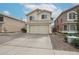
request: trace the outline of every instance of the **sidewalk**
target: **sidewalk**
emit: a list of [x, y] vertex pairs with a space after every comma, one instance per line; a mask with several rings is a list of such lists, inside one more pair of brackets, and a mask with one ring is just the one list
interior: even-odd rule
[[12, 46], [4, 45], [6, 46], [0, 45], [0, 55], [79, 55], [79, 53], [77, 52], [65, 51], [57, 50], [43, 49], [38, 48], [24, 47]]

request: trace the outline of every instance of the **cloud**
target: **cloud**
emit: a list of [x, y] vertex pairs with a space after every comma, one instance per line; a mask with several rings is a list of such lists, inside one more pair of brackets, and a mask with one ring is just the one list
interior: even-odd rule
[[24, 11], [25, 14], [29, 13], [28, 12], [38, 8], [41, 9], [42, 9], [45, 10], [43, 9], [47, 10], [52, 11], [52, 16], [54, 19], [55, 20], [59, 15], [62, 11], [62, 10], [57, 7], [53, 4], [23, 4], [26, 9], [29, 9], [29, 11]]
[[40, 9], [44, 9], [46, 10], [53, 11], [54, 9], [58, 9], [57, 8], [55, 5], [51, 4], [24, 4], [25, 8], [28, 8], [32, 10], [39, 8]]
[[79, 3], [73, 3], [72, 2], [73, 6], [79, 5]]
[[3, 14], [10, 15], [10, 12], [8, 11], [3, 11]]
[[61, 14], [62, 10], [60, 9], [55, 10], [52, 14], [52, 15], [54, 19], [54, 20]]
[[26, 18], [24, 18], [21, 20], [27, 22]]

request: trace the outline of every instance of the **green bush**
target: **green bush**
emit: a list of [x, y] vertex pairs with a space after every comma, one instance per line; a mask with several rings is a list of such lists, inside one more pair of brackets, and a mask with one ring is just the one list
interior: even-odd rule
[[73, 39], [71, 43], [72, 45], [79, 48], [79, 39]]
[[24, 28], [22, 28], [21, 31], [22, 33], [26, 33], [28, 31]]

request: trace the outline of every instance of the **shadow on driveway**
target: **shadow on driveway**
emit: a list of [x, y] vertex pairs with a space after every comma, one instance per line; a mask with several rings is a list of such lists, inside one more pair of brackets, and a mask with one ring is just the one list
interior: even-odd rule
[[25, 35], [25, 33], [0, 33], [0, 44], [2, 44], [11, 40], [13, 40], [17, 38], [24, 37]]

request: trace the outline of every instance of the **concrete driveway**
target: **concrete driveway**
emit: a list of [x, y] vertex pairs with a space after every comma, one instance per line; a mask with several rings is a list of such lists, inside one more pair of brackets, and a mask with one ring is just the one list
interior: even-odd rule
[[[79, 55], [79, 53], [78, 52], [64, 51], [60, 50], [56, 50], [52, 47], [55, 46], [51, 44], [51, 41], [49, 35], [41, 35], [43, 34], [37, 35], [31, 34], [27, 34], [17, 33], [19, 34], [9, 35], [9, 33], [7, 37], [6, 35], [4, 36], [0, 36], [0, 55]], [[54, 37], [53, 39], [55, 39]]]
[[37, 54], [35, 55], [40, 54], [49, 54], [47, 55], [52, 54], [53, 54], [52, 46], [51, 43], [49, 35], [40, 35], [36, 34], [38, 35], [28, 34], [26, 34], [20, 37], [16, 38], [14, 38], [14, 39], [9, 41], [2, 44], [1, 43], [0, 50], [0, 54], [15, 54], [13, 55], [18, 54]]

